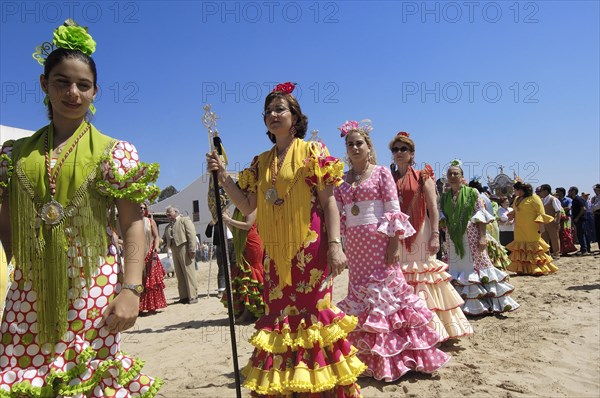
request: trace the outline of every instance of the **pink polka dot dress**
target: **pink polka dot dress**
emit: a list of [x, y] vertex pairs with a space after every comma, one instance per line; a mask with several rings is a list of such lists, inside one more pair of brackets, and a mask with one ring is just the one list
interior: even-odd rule
[[[140, 373], [144, 362], [121, 353], [121, 338], [119, 333], [113, 333], [101, 324], [101, 317], [108, 304], [121, 291], [122, 267], [116, 255], [117, 249], [111, 244], [95, 268], [88, 284], [81, 277], [82, 288], [80, 293], [69, 302], [67, 317], [67, 330], [56, 344], [38, 342], [38, 296], [30, 280], [26, 279], [18, 264], [8, 293], [0, 330], [0, 397], [100, 397], [114, 398], [153, 397], [163, 382]], [[142, 177], [134, 171], [130, 180], [115, 178], [115, 170], [120, 177], [139, 165], [137, 150], [128, 142], [117, 142], [112, 153], [113, 168], [105, 165], [102, 179], [116, 189], [125, 189]], [[11, 148], [4, 146], [2, 152], [10, 156]], [[90, 211], [83, 207], [71, 210], [77, 212]], [[107, 226], [106, 230], [110, 237], [111, 229]], [[69, 267], [69, 273], [78, 272]]]
[[408, 217], [400, 211], [396, 186], [389, 169], [376, 165], [370, 176], [355, 188], [346, 182], [335, 189], [335, 197], [342, 215], [342, 232], [345, 238], [345, 247], [349, 264], [348, 296], [338, 304], [345, 313], [359, 317], [358, 327], [347, 337], [359, 351], [357, 355], [368, 367], [364, 375], [389, 382], [396, 380], [410, 370], [427, 373], [432, 373], [446, 364], [450, 357], [435, 347], [440, 341], [440, 335], [428, 325], [434, 316], [423, 300], [413, 293], [413, 288], [405, 282], [400, 263], [386, 265], [384, 260], [389, 239], [395, 236], [401, 239], [414, 234], [415, 230], [408, 221]]

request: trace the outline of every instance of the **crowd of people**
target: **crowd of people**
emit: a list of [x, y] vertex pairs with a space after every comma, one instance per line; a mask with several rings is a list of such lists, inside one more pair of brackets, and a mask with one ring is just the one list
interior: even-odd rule
[[[510, 312], [527, 304], [514, 301], [508, 275], [552, 275], [561, 255], [588, 255], [600, 229], [600, 184], [594, 186], [594, 198], [571, 187], [568, 191], [543, 184], [536, 189], [521, 180], [514, 183], [514, 197], [493, 197], [476, 181], [468, 185], [459, 159], [448, 162], [446, 189], [438, 193], [432, 167], [416, 168], [416, 143], [406, 131], [390, 136], [389, 154], [394, 161], [390, 168], [377, 164], [370, 121], [346, 121], [339, 128], [348, 168], [319, 141], [304, 141], [308, 120], [293, 93], [295, 85], [289, 82], [277, 85], [266, 97], [262, 116], [272, 148], [258, 155], [235, 182], [216, 152], [207, 154], [207, 164], [237, 209], [223, 214], [225, 232], [229, 262], [219, 260], [218, 289], [225, 290], [224, 273], [231, 272], [232, 303], [237, 323], [255, 322], [256, 331], [249, 341], [255, 348], [242, 372], [252, 396], [360, 397], [359, 375], [393, 383], [409, 371], [433, 373], [451, 360], [440, 343], [474, 333], [467, 317]], [[90, 56], [96, 45], [85, 29], [70, 22], [55, 31], [55, 49], [43, 61], [42, 87], [47, 96], [49, 123], [30, 137], [5, 143], [0, 151], [0, 238], [7, 255], [1, 271], [14, 267], [11, 286], [0, 286], [2, 304], [7, 296], [0, 329], [0, 396], [154, 397], [163, 381], [140, 373], [143, 363], [121, 352], [119, 333], [132, 327], [138, 316], [165, 309], [164, 272], [158, 254], [162, 241], [171, 253], [181, 305], [199, 302], [195, 263], [199, 246], [194, 224], [174, 207], [166, 208], [169, 222], [161, 239], [146, 206], [157, 197], [158, 166], [140, 162], [134, 145], [103, 135], [87, 120], [98, 90], [96, 65]], [[333, 279], [347, 268], [350, 277], [345, 298], [336, 304], [332, 300]], [[63, 168], [66, 161], [95, 165], [94, 169]]]

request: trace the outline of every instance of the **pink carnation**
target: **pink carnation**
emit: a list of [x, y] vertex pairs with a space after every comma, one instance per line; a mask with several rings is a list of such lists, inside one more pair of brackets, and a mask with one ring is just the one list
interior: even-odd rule
[[347, 121], [344, 123], [337, 129], [341, 131], [341, 137], [344, 137], [349, 133], [354, 130], [358, 130], [360, 126], [358, 122], [356, 121]]

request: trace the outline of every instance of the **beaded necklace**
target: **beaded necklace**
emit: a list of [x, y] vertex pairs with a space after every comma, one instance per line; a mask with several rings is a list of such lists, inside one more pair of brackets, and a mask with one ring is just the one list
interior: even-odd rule
[[76, 146], [78, 142], [90, 129], [90, 124], [88, 123], [86, 127], [76, 138], [71, 145], [66, 151], [65, 155], [60, 160], [54, 167], [54, 173], [52, 173], [51, 160], [51, 150], [49, 147], [49, 134], [47, 131], [44, 145], [46, 173], [49, 181], [50, 201], [42, 206], [40, 217], [42, 218], [47, 225], [54, 225], [59, 223], [64, 216], [64, 210], [62, 205], [53, 198], [56, 192], [56, 179], [60, 170], [64, 163]]
[[278, 197], [278, 194], [275, 186], [278, 175], [284, 160], [290, 147], [291, 147], [295, 140], [294, 137], [282, 152], [279, 156], [277, 153], [277, 148], [276, 144], [273, 148], [274, 154], [273, 159], [270, 166], [271, 172], [271, 187], [265, 193], [265, 197], [268, 203], [279, 206], [283, 204], [284, 200]]

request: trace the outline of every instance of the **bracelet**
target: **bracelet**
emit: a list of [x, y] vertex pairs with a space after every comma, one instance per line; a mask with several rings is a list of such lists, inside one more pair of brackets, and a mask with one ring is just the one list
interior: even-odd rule
[[338, 237], [328, 241], [329, 244], [340, 244], [341, 246], [341, 238]]
[[439, 237], [439, 231], [435, 230], [430, 233], [433, 235], [438, 235]]

